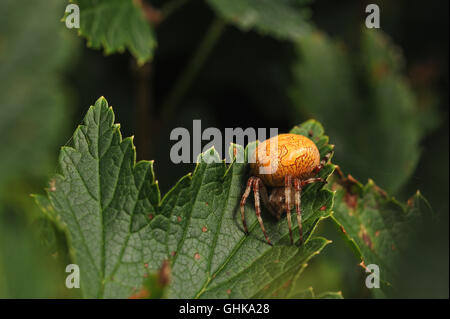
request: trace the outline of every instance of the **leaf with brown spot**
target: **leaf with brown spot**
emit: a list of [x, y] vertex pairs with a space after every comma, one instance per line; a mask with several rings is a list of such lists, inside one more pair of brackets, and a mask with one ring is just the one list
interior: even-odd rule
[[167, 289], [170, 283], [171, 279], [171, 271], [169, 262], [165, 259], [157, 272], [148, 272], [144, 273], [144, 277], [142, 285], [138, 290], [134, 287], [133, 289], [134, 293], [128, 299], [159, 299], [167, 297]]
[[[360, 265], [363, 269], [370, 264], [376, 264], [380, 267], [381, 287], [386, 294], [393, 292], [396, 278], [401, 274], [397, 266], [404, 251], [408, 248], [408, 245], [424, 220], [433, 218], [433, 214], [427, 202], [418, 191], [406, 204], [401, 204], [370, 180], [365, 186], [350, 176], [345, 177], [342, 173], [334, 179], [332, 187], [336, 192], [334, 209], [332, 219], [361, 261]], [[355, 206], [348, 204], [348, 195], [350, 191], [356, 197]]]

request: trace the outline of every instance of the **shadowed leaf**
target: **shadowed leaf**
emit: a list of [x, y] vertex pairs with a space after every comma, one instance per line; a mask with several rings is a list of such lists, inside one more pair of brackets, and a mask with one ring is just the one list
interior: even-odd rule
[[421, 227], [428, 224], [435, 217], [427, 201], [426, 201], [418, 191], [405, 205], [399, 202], [382, 190], [371, 180], [364, 186], [350, 176], [341, 179], [332, 185], [332, 189], [336, 191], [334, 210], [332, 220], [348, 241], [356, 255], [360, 258], [362, 267], [366, 269], [367, 265], [375, 264], [380, 268], [381, 289], [389, 295], [395, 287], [395, 282], [402, 272], [398, 266], [403, 255], [407, 250]]
[[266, 0], [206, 0], [210, 5], [223, 19], [245, 31], [253, 29], [262, 34], [266, 34], [280, 39], [295, 40], [309, 33], [310, 29], [309, 23], [307, 22], [309, 13], [306, 9], [298, 6], [308, 1], [300, 1], [280, 0], [276, 1]]

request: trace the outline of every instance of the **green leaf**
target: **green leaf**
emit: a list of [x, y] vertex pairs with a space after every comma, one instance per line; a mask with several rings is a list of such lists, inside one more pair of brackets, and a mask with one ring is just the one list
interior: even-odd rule
[[[47, 193], [54, 209], [68, 230], [75, 257], [74, 262], [80, 265], [81, 275], [81, 286], [86, 297], [128, 297], [143, 285], [144, 276], [149, 272], [157, 272], [165, 261], [169, 261], [172, 274], [166, 296], [173, 298], [246, 298], [257, 296], [266, 297], [269, 292], [276, 291], [280, 285], [299, 276], [307, 261], [324, 248], [328, 240], [311, 236], [319, 221], [330, 216], [333, 203], [333, 193], [318, 183], [309, 185], [302, 194], [303, 224], [305, 243], [300, 247], [290, 244], [286, 219], [275, 221], [264, 209], [262, 214], [268, 234], [275, 245], [271, 246], [267, 244], [257, 221], [251, 199], [247, 204], [245, 213], [251, 234], [245, 236], [238, 211], [240, 201], [248, 176], [248, 164], [235, 162], [226, 166], [213, 148], [200, 155], [194, 172], [184, 177], [161, 199], [157, 182], [154, 177], [152, 163], [147, 161], [135, 162], [135, 150], [131, 138], [122, 139], [118, 124], [114, 124], [114, 113], [102, 97], [88, 112], [82, 125], [77, 128], [73, 137], [74, 147], [63, 147], [59, 159], [62, 174], [55, 177]], [[309, 122], [304, 125], [314, 128], [312, 140], [326, 141], [319, 123]], [[335, 168], [329, 163], [320, 173], [320, 177], [327, 178]], [[238, 145], [232, 145], [231, 152], [236, 148], [238, 158], [244, 157], [244, 149]], [[322, 144], [320, 150], [328, 149], [328, 144]]]
[[[431, 105], [418, 106], [416, 97], [403, 75], [403, 60], [399, 51], [381, 31], [363, 29], [361, 36], [360, 46], [354, 53], [342, 43], [330, 39], [321, 33], [316, 32], [298, 41], [298, 59], [293, 69], [295, 80], [289, 91], [298, 115], [316, 118], [326, 127], [328, 132], [338, 146], [335, 151], [335, 160], [344, 169], [360, 180], [374, 179], [382, 187], [391, 192], [398, 191], [408, 180], [416, 168], [420, 154], [420, 141], [424, 136], [436, 123], [436, 118]], [[316, 92], [327, 92], [320, 95]]]
[[387, 294], [391, 293], [395, 287], [395, 282], [402, 272], [398, 266], [403, 255], [406, 251], [420, 228], [426, 226], [435, 217], [428, 203], [419, 192], [409, 199], [407, 204], [402, 204], [381, 189], [371, 180], [364, 186], [349, 175], [347, 178], [342, 177], [338, 182], [332, 184], [332, 189], [336, 191], [334, 210], [332, 219], [345, 237], [355, 253], [361, 260], [361, 266], [365, 269], [368, 264], [377, 264], [380, 270], [381, 289]]
[[80, 25], [79, 34], [88, 39], [88, 46], [98, 49], [103, 47], [106, 54], [118, 52], [122, 52], [127, 48], [141, 65], [152, 58], [157, 43], [153, 28], [146, 19], [142, 10], [137, 1], [129, 0], [72, 0], [70, 1], [80, 6]]
[[245, 31], [253, 29], [264, 35], [269, 35], [279, 39], [288, 40], [298, 40], [310, 31], [310, 26], [307, 21], [309, 13], [306, 9], [298, 7], [300, 3], [307, 1], [302, 1], [282, 0], [273, 1], [271, 0], [207, 0], [207, 2], [216, 12], [223, 19]]

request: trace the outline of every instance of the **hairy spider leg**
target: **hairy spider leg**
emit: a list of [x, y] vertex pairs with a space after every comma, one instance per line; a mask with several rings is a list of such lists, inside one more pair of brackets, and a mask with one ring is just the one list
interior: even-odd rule
[[248, 197], [250, 193], [253, 182], [254, 177], [250, 177], [247, 182], [247, 185], [244, 193], [241, 199], [240, 205], [241, 217], [245, 233], [248, 234], [248, 229], [246, 224], [245, 215], [245, 204]]
[[325, 180], [324, 179], [319, 177], [314, 177], [316, 178], [311, 178], [304, 180], [300, 182], [300, 187], [302, 188], [307, 185], [312, 183], [319, 182], [325, 182]]
[[301, 186], [301, 182], [297, 177], [294, 181], [295, 193], [295, 206], [296, 210], [297, 218], [299, 233], [299, 244], [301, 245], [303, 242], [302, 220], [301, 209], [301, 193], [302, 189]]
[[246, 188], [244, 193], [241, 199], [240, 204], [241, 217], [245, 233], [248, 234], [248, 230], [245, 218], [245, 207], [246, 201], [250, 193], [253, 185], [254, 196], [255, 202], [255, 212], [262, 230], [267, 241], [271, 245], [272, 245], [268, 237], [264, 227], [262, 219], [260, 215], [261, 214], [260, 203], [260, 193], [264, 203], [265, 203], [267, 207], [271, 212], [273, 211], [270, 203], [267, 191], [261, 179], [253, 176], [248, 179]]
[[288, 176], [285, 176], [285, 195], [286, 211], [288, 224], [290, 239], [292, 245], [293, 243], [292, 229], [291, 222], [291, 194], [292, 178], [290, 175], [286, 175]]
[[299, 242], [300, 246], [303, 242], [302, 217], [301, 204], [301, 198], [302, 188], [307, 185], [312, 183], [319, 182], [324, 182], [324, 178], [310, 178], [306, 180], [301, 180], [297, 178], [294, 180], [295, 196], [295, 205], [297, 217], [298, 226], [299, 230], [299, 238], [300, 238]]
[[332, 152], [333, 151], [329, 151], [325, 156], [320, 162], [320, 164], [316, 166], [313, 170], [314, 175], [315, 174], [318, 174], [320, 171], [326, 164], [329, 160], [331, 156]]
[[265, 204], [266, 207], [273, 216], [277, 216], [276, 215], [274, 211], [270, 202], [267, 190], [264, 184], [260, 178], [259, 177], [255, 177], [256, 180], [257, 178], [260, 187], [259, 188], [260, 194], [264, 204]]
[[265, 230], [261, 216], [259, 190], [262, 184], [262, 183], [261, 179], [257, 178], [254, 179], [253, 187], [255, 203], [255, 210], [257, 218], [266, 240], [270, 246], [272, 244], [269, 239]]

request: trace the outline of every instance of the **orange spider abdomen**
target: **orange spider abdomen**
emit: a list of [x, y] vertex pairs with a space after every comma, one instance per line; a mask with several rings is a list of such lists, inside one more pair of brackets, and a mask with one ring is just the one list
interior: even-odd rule
[[[295, 178], [305, 179], [314, 176], [313, 170], [320, 164], [320, 154], [317, 147], [314, 142], [305, 136], [294, 134], [281, 134], [259, 143], [250, 160], [251, 169], [253, 174], [261, 178], [265, 185], [276, 187], [284, 186], [285, 176], [290, 175]], [[273, 150], [271, 153], [271, 147]]]

